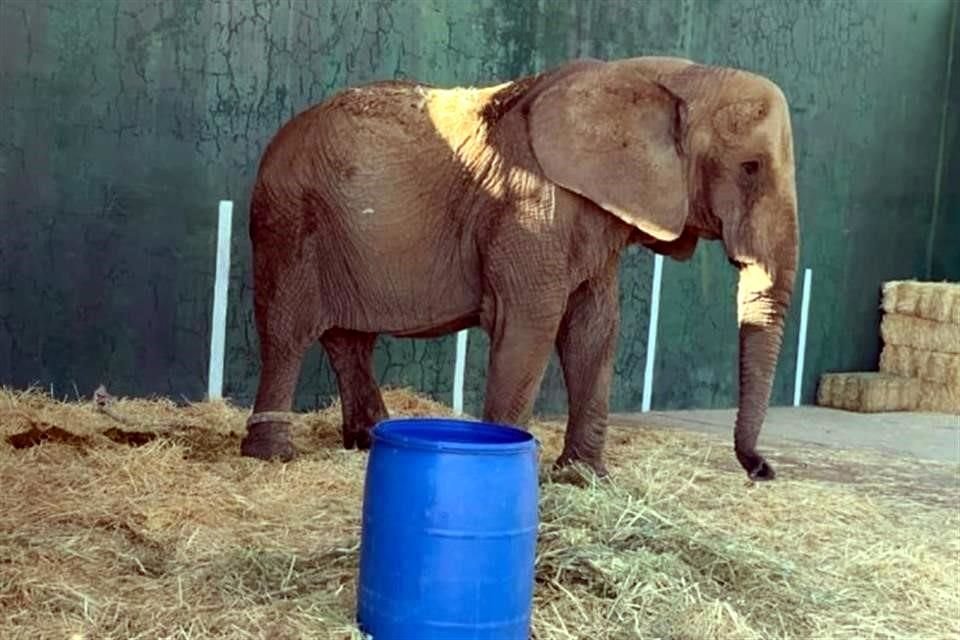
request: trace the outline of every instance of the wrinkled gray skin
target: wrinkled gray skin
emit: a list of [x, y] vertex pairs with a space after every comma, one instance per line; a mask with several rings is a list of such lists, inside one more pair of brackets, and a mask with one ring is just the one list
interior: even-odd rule
[[411, 82], [382, 82], [349, 89], [296, 116], [278, 131], [263, 155], [252, 197], [250, 231], [253, 246], [256, 321], [261, 343], [262, 370], [255, 405], [242, 446], [243, 455], [288, 460], [294, 457], [287, 420], [305, 349], [319, 339], [336, 372], [343, 409], [343, 446], [367, 448], [371, 426], [387, 415], [372, 369], [372, 352], [377, 334], [430, 337], [480, 325], [492, 338], [483, 419], [523, 425], [527, 422], [552, 349], [558, 349], [568, 392], [569, 416], [560, 465], [579, 461], [605, 475], [603, 456], [613, 359], [619, 319], [616, 266], [625, 247], [634, 242], [681, 261], [690, 257], [699, 239], [720, 240], [739, 275], [739, 408], [734, 432], [736, 457], [752, 479], [772, 479], [775, 473], [756, 449], [780, 349], [785, 312], [791, 301], [798, 249], [797, 212], [791, 126], [786, 98], [775, 84], [752, 73], [669, 58], [639, 58], [606, 62], [579, 59], [532, 78], [479, 89], [438, 89]]

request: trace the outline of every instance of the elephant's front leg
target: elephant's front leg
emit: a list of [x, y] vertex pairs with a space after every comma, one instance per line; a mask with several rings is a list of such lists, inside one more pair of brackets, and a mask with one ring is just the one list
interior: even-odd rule
[[491, 338], [488, 373], [485, 394], [484, 420], [524, 427], [530, 419], [535, 399], [547, 367], [562, 316], [562, 304], [542, 304], [507, 305], [501, 300], [496, 305], [498, 309], [495, 316], [484, 322], [484, 326]]
[[557, 338], [557, 346], [568, 394], [568, 421], [563, 452], [556, 464], [560, 467], [576, 462], [588, 465], [600, 476], [607, 475], [603, 455], [609, 406], [609, 397], [619, 324], [619, 310], [616, 267], [612, 267], [600, 278], [585, 282], [571, 296]]

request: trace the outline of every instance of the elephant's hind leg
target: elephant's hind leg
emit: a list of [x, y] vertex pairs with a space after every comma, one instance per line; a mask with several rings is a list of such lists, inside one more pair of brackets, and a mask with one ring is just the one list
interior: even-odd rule
[[282, 331], [276, 328], [260, 332], [261, 374], [253, 413], [247, 422], [247, 433], [241, 443], [241, 455], [266, 460], [275, 458], [285, 462], [293, 459], [297, 454], [290, 437], [288, 413], [291, 409], [294, 394], [305, 351], [310, 341], [303, 338], [299, 339], [288, 330]]
[[303, 263], [283, 263], [271, 255], [274, 261], [265, 263], [263, 255], [258, 255], [255, 294], [255, 315], [260, 344], [261, 370], [253, 413], [247, 421], [247, 432], [241, 443], [241, 455], [267, 460], [276, 458], [282, 461], [292, 460], [296, 455], [290, 434], [290, 413], [303, 358], [307, 349], [322, 332], [322, 322], [317, 313], [319, 307], [315, 284], [310, 277], [310, 271]]
[[373, 353], [377, 334], [336, 329], [325, 332], [320, 340], [329, 357], [337, 378], [342, 408], [342, 435], [344, 448], [368, 449], [371, 444], [371, 430], [376, 423], [386, 418], [388, 413], [373, 372]]

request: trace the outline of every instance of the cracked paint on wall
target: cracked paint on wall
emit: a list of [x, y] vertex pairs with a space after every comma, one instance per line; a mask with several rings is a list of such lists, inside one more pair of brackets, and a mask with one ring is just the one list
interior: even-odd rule
[[[290, 116], [346, 86], [378, 79], [411, 78], [441, 85], [481, 85], [535, 72], [577, 56], [608, 58], [650, 54], [678, 55], [760, 71], [780, 83], [791, 101], [796, 135], [803, 243], [801, 265], [815, 268], [805, 399], [810, 400], [819, 371], [875, 366], [878, 288], [882, 279], [920, 275], [932, 206], [938, 133], [929, 123], [938, 118], [945, 91], [946, 26], [950, 0], [899, 3], [747, 0], [565, 1], [349, 0], [106, 0], [95, 2], [4, 0], [0, 4], [0, 361], [0, 384], [54, 386], [59, 394], [87, 393], [102, 381], [117, 393], [199, 399], [205, 390], [218, 200], [235, 200], [225, 394], [242, 403], [252, 400], [259, 366], [253, 321], [249, 242], [246, 231], [248, 196], [259, 156], [273, 132]], [[717, 245], [703, 243], [690, 263], [666, 262], [654, 401], [656, 408], [734, 405], [737, 373], [733, 275]], [[643, 381], [652, 262], [649, 252], [632, 248], [621, 263], [621, 330], [612, 400], [614, 410], [638, 409]], [[383, 384], [408, 385], [450, 400], [455, 338], [378, 341], [375, 370]], [[304, 363], [296, 400], [299, 408], [328, 403], [337, 387], [320, 348], [313, 348]], [[474, 413], [481, 409], [488, 340], [471, 330], [465, 406]], [[773, 401], [784, 402], [791, 396], [798, 304], [789, 322]], [[563, 380], [553, 359], [537, 407], [547, 412], [564, 406]], [[880, 232], [880, 241], [866, 241], [867, 231]]]

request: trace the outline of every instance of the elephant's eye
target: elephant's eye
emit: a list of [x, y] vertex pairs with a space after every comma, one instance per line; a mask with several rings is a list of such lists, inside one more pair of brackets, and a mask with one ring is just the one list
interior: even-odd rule
[[759, 171], [760, 167], [760, 161], [748, 161], [741, 164], [744, 173], [748, 175], [755, 175]]

